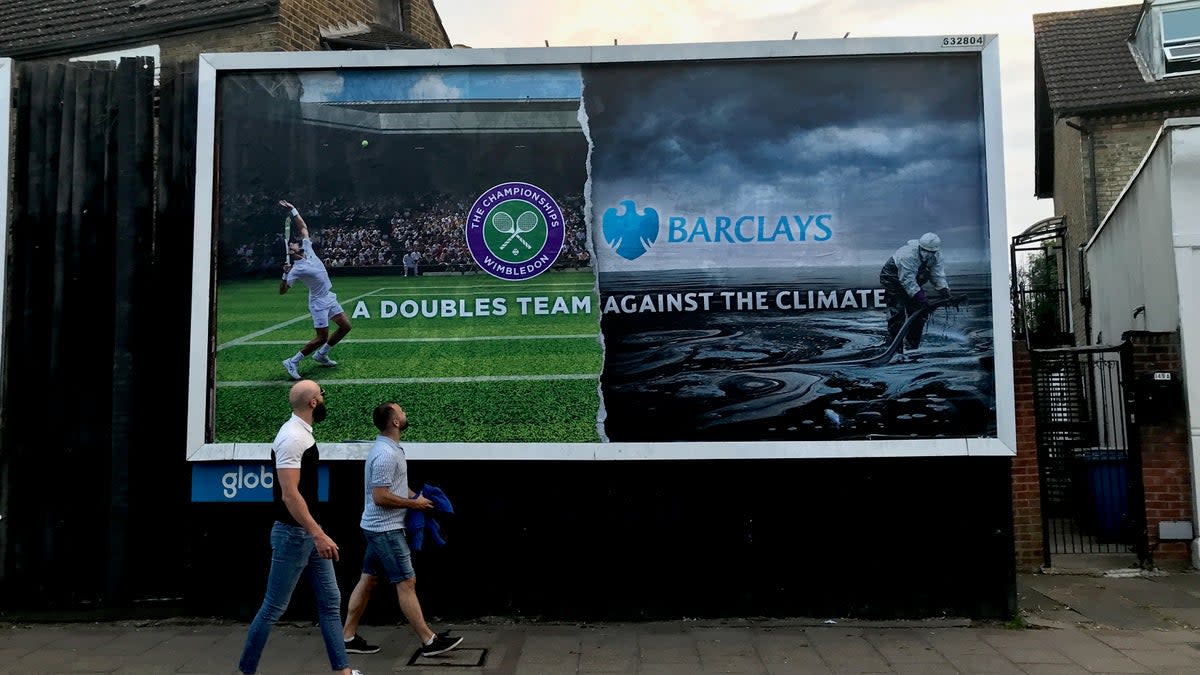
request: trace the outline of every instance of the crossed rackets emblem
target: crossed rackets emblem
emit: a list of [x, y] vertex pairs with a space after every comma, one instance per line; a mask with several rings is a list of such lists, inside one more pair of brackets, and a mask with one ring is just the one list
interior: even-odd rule
[[[534, 230], [538, 224], [537, 214], [531, 209], [520, 214], [515, 221], [508, 213], [500, 212], [495, 212], [491, 220], [492, 225], [498, 232], [510, 235], [501, 245], [500, 248], [505, 248], [515, 239], [524, 245], [526, 249], [532, 249], [532, 245], [521, 236]], [[512, 253], [517, 254], [516, 249]]]

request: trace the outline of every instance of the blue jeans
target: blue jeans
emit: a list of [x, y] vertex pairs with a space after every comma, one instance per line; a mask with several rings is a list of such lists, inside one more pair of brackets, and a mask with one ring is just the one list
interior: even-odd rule
[[416, 576], [411, 561], [411, 555], [404, 528], [383, 532], [363, 531], [366, 542], [366, 553], [363, 564], [363, 572], [368, 575], [387, 578], [390, 583], [397, 584]]
[[312, 536], [302, 527], [292, 526], [276, 521], [271, 532], [272, 559], [265, 596], [261, 606], [250, 626], [239, 663], [241, 673], [255, 673], [272, 627], [284, 613], [302, 573], [307, 577], [317, 601], [319, 623], [332, 670], [342, 670], [349, 667], [343, 639], [340, 611], [341, 598], [334, 571], [332, 560], [321, 558], [317, 552]]

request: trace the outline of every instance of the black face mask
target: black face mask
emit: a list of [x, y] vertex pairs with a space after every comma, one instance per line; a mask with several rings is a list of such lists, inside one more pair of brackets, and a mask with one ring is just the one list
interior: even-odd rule
[[318, 403], [313, 409], [313, 423], [319, 423], [325, 420], [327, 416], [327, 409], [325, 403]]

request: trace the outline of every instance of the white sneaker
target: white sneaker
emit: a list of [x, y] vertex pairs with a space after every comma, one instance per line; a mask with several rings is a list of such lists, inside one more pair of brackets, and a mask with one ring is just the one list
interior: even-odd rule
[[318, 353], [314, 353], [311, 358], [320, 365], [324, 367], [333, 367], [339, 364], [337, 361], [333, 360], [326, 355], [322, 355]]
[[284, 359], [282, 364], [290, 378], [293, 380], [301, 380], [302, 378], [295, 363], [289, 359]]
[[351, 675], [363, 675], [365, 674], [361, 671], [356, 669], [351, 670]]

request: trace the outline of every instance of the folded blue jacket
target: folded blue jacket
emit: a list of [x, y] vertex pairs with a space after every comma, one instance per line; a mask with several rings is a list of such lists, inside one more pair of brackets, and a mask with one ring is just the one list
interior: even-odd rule
[[432, 545], [439, 547], [444, 546], [446, 542], [441, 532], [437, 517], [438, 512], [454, 514], [452, 504], [441, 488], [427, 484], [417, 494], [430, 500], [433, 504], [432, 509], [424, 510], [408, 509], [406, 513], [406, 528], [409, 534], [410, 546], [413, 550], [421, 551], [427, 536]]

